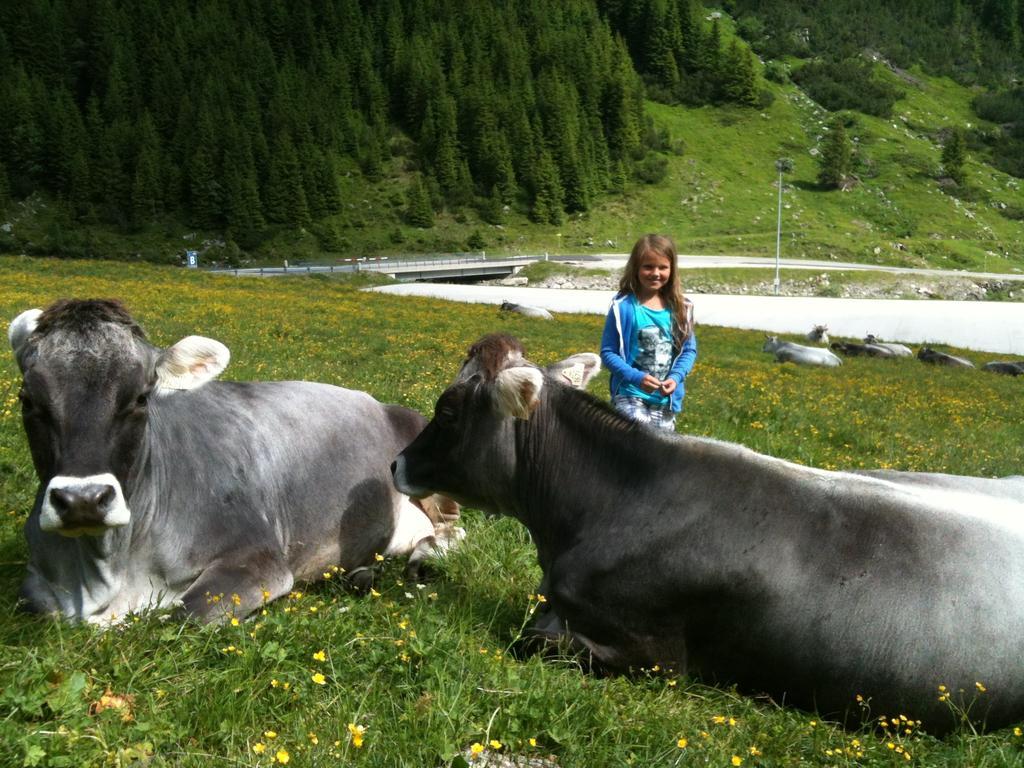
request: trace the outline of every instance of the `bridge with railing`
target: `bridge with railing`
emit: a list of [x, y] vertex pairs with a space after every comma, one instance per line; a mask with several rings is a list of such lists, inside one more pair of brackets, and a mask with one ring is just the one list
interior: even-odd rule
[[546, 254], [538, 256], [488, 257], [484, 254], [459, 255], [422, 258], [365, 258], [348, 260], [333, 264], [304, 264], [276, 267], [222, 268], [207, 270], [213, 273], [265, 277], [307, 274], [373, 272], [384, 274], [401, 281], [433, 280], [437, 281], [454, 280], [468, 281], [506, 277], [514, 274], [528, 264], [548, 258]]

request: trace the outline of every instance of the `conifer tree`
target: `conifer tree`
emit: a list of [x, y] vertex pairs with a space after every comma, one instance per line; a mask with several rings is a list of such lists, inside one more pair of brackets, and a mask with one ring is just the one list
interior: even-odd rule
[[89, 162], [84, 148], [79, 148], [75, 153], [72, 159], [68, 197], [68, 205], [72, 216], [79, 220], [92, 222], [95, 218], [95, 209], [90, 194], [91, 186], [89, 176]]
[[303, 184], [302, 173], [297, 153], [289, 135], [285, 133], [279, 136], [275, 143], [270, 163], [270, 171], [266, 193], [266, 216], [268, 220], [277, 223], [288, 224], [294, 227], [304, 226], [309, 223], [310, 217]]
[[3, 212], [9, 205], [11, 200], [10, 187], [6, 167], [2, 161], [0, 161], [0, 212]]
[[748, 49], [740, 46], [736, 38], [733, 38], [725, 55], [722, 76], [724, 96], [729, 102], [753, 107], [757, 102], [756, 76], [751, 53]]
[[828, 188], [842, 188], [847, 181], [852, 167], [852, 148], [851, 143], [846, 133], [842, 118], [837, 116], [832, 121], [823, 145], [819, 161], [818, 183], [822, 186]]
[[335, 166], [329, 155], [321, 153], [319, 165], [316, 170], [316, 182], [324, 203], [327, 214], [338, 213], [342, 208], [342, 199]]
[[223, 188], [221, 182], [221, 170], [213, 119], [206, 106], [200, 108], [195, 138], [188, 165], [188, 180], [191, 214], [194, 225], [203, 228], [216, 228], [222, 223], [223, 205]]
[[677, 10], [676, 14], [679, 24], [679, 43], [680, 49], [676, 59], [686, 73], [693, 74], [698, 70], [701, 57], [702, 38], [699, 17], [701, 6], [695, 6], [695, 0], [677, 0]]
[[720, 97], [720, 82], [722, 66], [721, 33], [719, 19], [714, 17], [710, 28], [702, 38], [699, 50], [700, 58], [698, 65], [701, 99], [708, 101], [717, 101]]
[[132, 200], [133, 223], [138, 226], [154, 221], [162, 210], [163, 202], [163, 187], [160, 177], [160, 149], [154, 123], [147, 112], [139, 129], [139, 151], [136, 160], [134, 177], [131, 194]]
[[406, 207], [405, 216], [407, 221], [410, 225], [422, 228], [431, 228], [434, 224], [434, 213], [426, 186], [422, 177], [418, 175], [410, 185], [406, 193]]
[[548, 150], [544, 149], [539, 154], [534, 180], [534, 192], [529, 218], [538, 223], [560, 224], [562, 220], [563, 202], [564, 194], [557, 168]]
[[319, 183], [321, 160], [320, 153], [310, 141], [305, 141], [300, 148], [300, 161], [303, 186], [309, 212], [312, 219], [320, 219], [328, 214], [327, 203]]
[[944, 174], [960, 185], [966, 184], [966, 175], [964, 167], [966, 160], [966, 138], [962, 128], [957, 127], [952, 130], [943, 147], [941, 158]]
[[228, 233], [242, 248], [254, 247], [259, 241], [265, 226], [259, 190], [258, 175], [248, 137], [243, 126], [231, 120], [227, 128], [227, 141], [224, 160], [224, 172], [226, 192], [225, 214]]
[[8, 104], [10, 111], [6, 113], [5, 118], [10, 123], [7, 128], [10, 141], [8, 148], [9, 155], [5, 160], [9, 163], [8, 172], [14, 195], [18, 197], [25, 197], [35, 189], [42, 175], [44, 165], [45, 147], [44, 133], [36, 117], [39, 111], [34, 103], [32, 82], [23, 69], [16, 73], [15, 81], [9, 85], [10, 93]]

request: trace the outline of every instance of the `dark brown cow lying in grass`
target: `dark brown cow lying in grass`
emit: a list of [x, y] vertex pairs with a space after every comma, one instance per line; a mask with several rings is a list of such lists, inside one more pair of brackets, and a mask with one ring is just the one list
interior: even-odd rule
[[971, 361], [926, 347], [921, 347], [918, 351], [917, 358], [923, 362], [950, 367], [967, 368], [975, 368], [975, 366]]
[[1024, 362], [1016, 361], [991, 361], [984, 364], [983, 369], [987, 371], [997, 373], [1014, 376], [1018, 376], [1024, 374]]
[[867, 343], [861, 344], [849, 342], [833, 342], [830, 346], [832, 350], [837, 351], [847, 356], [864, 356], [880, 358], [893, 358], [897, 356], [889, 349], [880, 345]]
[[527, 361], [517, 340], [491, 335], [473, 348], [456, 381], [439, 397], [432, 422], [399, 456], [392, 469], [398, 490], [415, 496], [440, 491], [467, 505], [516, 517], [528, 528], [537, 548], [547, 608], [530, 628], [536, 636], [566, 640], [612, 671], [661, 665], [717, 683], [736, 683], [746, 691], [767, 692], [782, 702], [857, 721], [856, 696], [869, 700], [872, 713], [905, 714], [939, 734], [955, 722], [946, 703], [938, 701], [938, 685], [974, 693], [978, 681], [989, 691], [971, 708], [971, 716], [996, 727], [1024, 719], [1024, 477], [993, 479], [922, 473], [824, 471], [761, 455], [736, 444], [659, 432], [629, 421], [600, 400], [566, 384], [573, 379], [582, 386], [600, 367], [595, 355], [580, 355], [544, 370]]

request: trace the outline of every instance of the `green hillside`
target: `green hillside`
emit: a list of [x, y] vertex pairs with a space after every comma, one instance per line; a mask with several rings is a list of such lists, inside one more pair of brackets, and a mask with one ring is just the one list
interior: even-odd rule
[[[782, 252], [786, 256], [999, 271], [1024, 269], [1024, 195], [1019, 177], [1024, 104], [1018, 3], [938, 2], [921, 9], [880, 0], [807, 9], [788, 2], [727, 4], [727, 11], [707, 9], [694, 0], [574, 0], [552, 11], [540, 2], [518, 4], [341, 0], [256, 4], [235, 0], [140, 5], [114, 0], [96, 5], [79, 0], [33, 0], [23, 8], [0, 8], [0, 104], [11, 117], [0, 126], [0, 252], [180, 262], [186, 249], [199, 249], [203, 263], [266, 264], [417, 252], [560, 253], [625, 252], [640, 233], [663, 230], [677, 237], [682, 253], [775, 254], [778, 158], [794, 161], [785, 178]], [[837, 188], [821, 184], [822, 159], [839, 120], [850, 156]], [[825, 31], [844, 13], [874, 15], [877, 25], [835, 36]], [[959, 136], [963, 142], [962, 166], [950, 170], [942, 152]]]

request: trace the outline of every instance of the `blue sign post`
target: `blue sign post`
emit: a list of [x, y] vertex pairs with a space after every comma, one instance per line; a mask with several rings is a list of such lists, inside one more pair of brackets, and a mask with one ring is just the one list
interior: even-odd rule
[[190, 268], [198, 268], [198, 251], [192, 250], [186, 251], [187, 259], [187, 266]]

